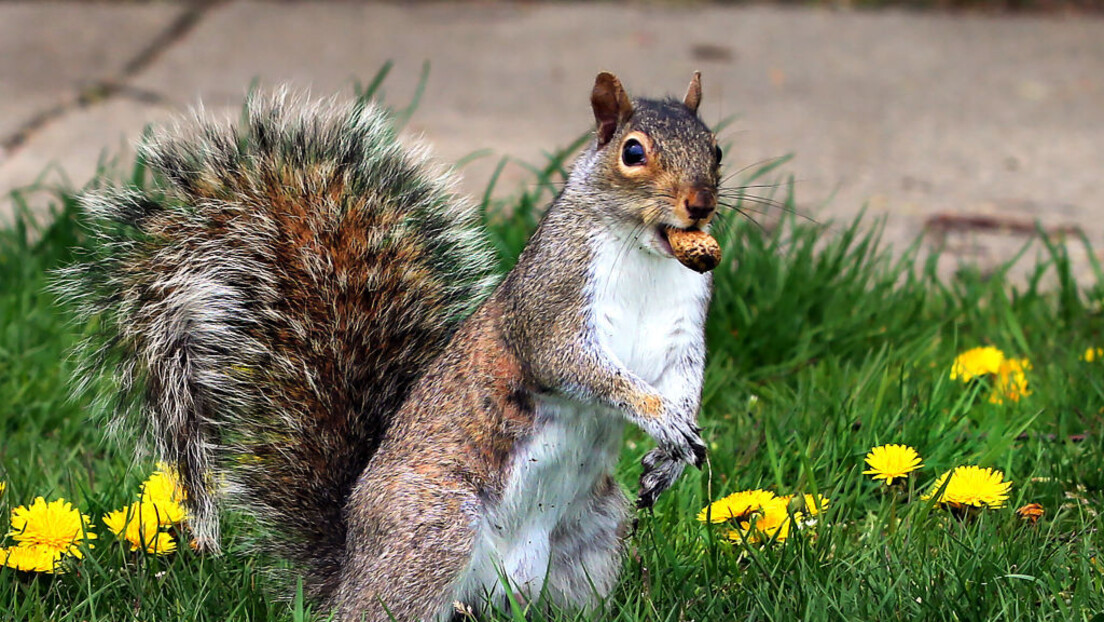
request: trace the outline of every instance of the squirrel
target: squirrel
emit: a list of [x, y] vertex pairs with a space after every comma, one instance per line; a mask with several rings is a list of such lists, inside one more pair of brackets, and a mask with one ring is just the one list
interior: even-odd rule
[[658, 443], [644, 458], [637, 506], [649, 508], [689, 464], [701, 467], [706, 451], [697, 422], [705, 360], [704, 325], [713, 287], [710, 273], [691, 270], [674, 259], [669, 237], [680, 231], [706, 232], [717, 209], [721, 148], [698, 114], [701, 74], [695, 73], [683, 100], [631, 99], [615, 75], [599, 73], [590, 98], [596, 130], [511, 271], [500, 279], [493, 274], [493, 256], [477, 207], [454, 193], [452, 177], [419, 150], [401, 146], [385, 110], [366, 102], [306, 104], [286, 93], [251, 97], [239, 125], [197, 117], [146, 137], [139, 158], [156, 174], [153, 185], [93, 190], [81, 198], [91, 233], [86, 258], [64, 272], [62, 289], [103, 332], [84, 352], [84, 386], [112, 382], [106, 396], [120, 424], [145, 428], [186, 489], [190, 529], [200, 550], [219, 551], [219, 506], [228, 505], [253, 515], [264, 530], [263, 549], [300, 565], [307, 594], [342, 620], [449, 620], [457, 611], [505, 607], [509, 597], [576, 610], [600, 606], [617, 581], [630, 522], [630, 502], [613, 476], [626, 423], [636, 424]]

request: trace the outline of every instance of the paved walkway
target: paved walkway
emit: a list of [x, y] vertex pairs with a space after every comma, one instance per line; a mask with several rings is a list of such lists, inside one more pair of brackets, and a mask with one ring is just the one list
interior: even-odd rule
[[[545, 152], [568, 143], [589, 127], [588, 93], [599, 69], [614, 70], [633, 93], [681, 94], [693, 69], [703, 71], [704, 119], [735, 118], [724, 134], [730, 164], [739, 167], [793, 153], [782, 171], [793, 176], [800, 210], [818, 220], [851, 218], [862, 209], [887, 216], [887, 239], [900, 246], [926, 227], [953, 247], [944, 269], [963, 259], [990, 267], [1019, 247], [1036, 219], [1053, 231], [1081, 229], [1104, 250], [1104, 22], [1096, 17], [995, 17], [699, 5], [677, 8], [607, 4], [449, 4], [299, 3], [128, 4], [0, 2], [0, 193], [35, 182], [85, 184], [105, 157], [126, 158], [146, 123], [163, 121], [201, 100], [217, 113], [234, 114], [251, 82], [309, 87], [319, 96], [350, 92], [356, 80], [367, 81], [388, 58], [396, 64], [384, 87], [390, 102], [405, 103], [413, 94], [424, 61], [432, 65], [428, 85], [411, 125], [449, 162], [484, 148], [495, 154], [465, 167], [466, 188], [479, 192], [502, 154], [538, 164]], [[507, 191], [526, 178], [522, 166], [510, 165], [499, 188]], [[0, 200], [0, 220], [9, 216], [11, 201]], [[1075, 248], [1079, 269], [1087, 276], [1085, 256]], [[31, 195], [32, 207], [46, 200]]]

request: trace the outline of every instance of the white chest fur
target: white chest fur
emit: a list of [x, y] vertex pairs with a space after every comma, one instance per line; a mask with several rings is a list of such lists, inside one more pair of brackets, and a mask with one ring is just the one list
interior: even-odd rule
[[[503, 496], [479, 527], [475, 551], [458, 596], [468, 602], [490, 592], [502, 596], [501, 576], [508, 578], [514, 591], [535, 596], [555, 569], [557, 546], [563, 546], [575, 521], [614, 521], [601, 528], [616, 532], [619, 517], [601, 516], [589, 507], [600, 479], [612, 472], [619, 455], [624, 420], [608, 409], [563, 397], [548, 396], [536, 400], [536, 432], [514, 455]], [[700, 391], [702, 330], [710, 288], [709, 277], [695, 273], [674, 261], [610, 237], [594, 239], [594, 260], [588, 288], [590, 328], [606, 353], [674, 401], [686, 391]]]
[[620, 362], [647, 382], [663, 391], [667, 374], [686, 374], [694, 371], [679, 368], [680, 356], [688, 350], [702, 348], [702, 328], [705, 318], [710, 290], [710, 277], [690, 270], [671, 258], [657, 255], [612, 237], [600, 237], [595, 241], [596, 251], [592, 280], [594, 306], [592, 316], [597, 337]]

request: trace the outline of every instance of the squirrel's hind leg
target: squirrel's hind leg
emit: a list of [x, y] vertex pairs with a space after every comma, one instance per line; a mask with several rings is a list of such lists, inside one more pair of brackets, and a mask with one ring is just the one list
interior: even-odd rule
[[359, 482], [348, 503], [348, 542], [341, 582], [334, 596], [340, 620], [373, 622], [408, 621], [443, 622], [452, 619], [460, 580], [470, 561], [476, 536], [475, 513], [480, 501], [470, 490], [444, 485], [433, 477], [409, 468], [379, 469], [388, 474], [385, 478], [373, 477], [376, 470], [371, 469]]
[[551, 535], [551, 556], [546, 586], [546, 594], [553, 603], [568, 610], [591, 609], [601, 604], [616, 585], [623, 562], [623, 554], [630, 523], [629, 503], [624, 493], [613, 477], [608, 474], [598, 482], [589, 503], [575, 517], [560, 524]]

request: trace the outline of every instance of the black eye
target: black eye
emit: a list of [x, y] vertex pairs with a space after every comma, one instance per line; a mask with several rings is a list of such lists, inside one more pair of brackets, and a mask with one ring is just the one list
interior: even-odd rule
[[717, 164], [720, 164], [722, 160], [723, 152], [720, 146], [715, 146], [715, 159]]
[[635, 139], [629, 139], [624, 144], [622, 154], [622, 161], [627, 166], [640, 166], [646, 163], [645, 149], [641, 143]]

